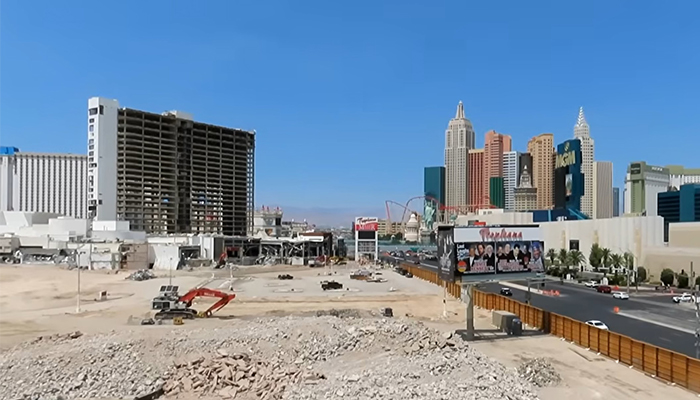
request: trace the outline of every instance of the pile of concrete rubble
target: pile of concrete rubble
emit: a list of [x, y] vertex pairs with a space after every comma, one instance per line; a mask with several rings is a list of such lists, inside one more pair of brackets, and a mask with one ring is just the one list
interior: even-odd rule
[[479, 353], [458, 338], [432, 330], [417, 322], [389, 318], [356, 317], [351, 313], [336, 312], [321, 316], [303, 316], [227, 321], [225, 325], [217, 325], [218, 321], [201, 321], [202, 327], [191, 324], [179, 327], [154, 326], [96, 336], [87, 335], [74, 339], [57, 342], [50, 341], [30, 342], [0, 353], [0, 398], [17, 399], [36, 399], [119, 398], [164, 391], [166, 396], [181, 398], [250, 398], [315, 400], [334, 398], [363, 399], [425, 399], [462, 398], [528, 400], [538, 399], [530, 384], [519, 376], [516, 372]]
[[517, 371], [520, 376], [534, 385], [540, 387], [554, 386], [560, 383], [562, 379], [559, 374], [548, 360], [544, 358], [534, 358], [525, 360], [519, 365]]
[[199, 396], [210, 396], [214, 395], [223, 398], [234, 398], [250, 394], [257, 398], [270, 399], [281, 399], [288, 384], [310, 383], [326, 377], [315, 372], [303, 371], [294, 365], [289, 366], [278, 362], [271, 362], [261, 359], [253, 359], [250, 355], [242, 353], [230, 355], [224, 349], [219, 349], [214, 357], [200, 357], [192, 361], [177, 363], [174, 371], [170, 376], [163, 389], [166, 394], [175, 396], [181, 393], [193, 393]]
[[129, 275], [125, 278], [127, 280], [142, 281], [156, 278], [156, 275], [154, 274], [149, 270], [142, 270], [144, 269], [135, 271]]

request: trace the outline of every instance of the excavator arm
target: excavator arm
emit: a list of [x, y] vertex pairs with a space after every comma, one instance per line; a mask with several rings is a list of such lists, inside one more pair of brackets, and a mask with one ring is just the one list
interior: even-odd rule
[[207, 288], [196, 288], [191, 290], [181, 297], [180, 301], [187, 304], [189, 308], [196, 297], [213, 297], [221, 299], [215, 303], [201, 314], [207, 317], [224, 307], [236, 297], [236, 295], [227, 293], [220, 291]]

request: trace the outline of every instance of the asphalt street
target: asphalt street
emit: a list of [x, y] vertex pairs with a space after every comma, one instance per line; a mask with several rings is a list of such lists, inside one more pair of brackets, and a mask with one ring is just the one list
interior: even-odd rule
[[[609, 294], [598, 293], [594, 290], [580, 285], [561, 283], [557, 281], [548, 281], [544, 289], [560, 291], [560, 297], [531, 294], [531, 304], [536, 307], [575, 319], [583, 322], [594, 319], [603, 321], [610, 330], [638, 340], [694, 357], [696, 353], [694, 335], [690, 333], [695, 329], [696, 323], [694, 313], [690, 310], [684, 309], [672, 303], [669, 296], [655, 296], [633, 297], [628, 300], [615, 299]], [[437, 269], [437, 261], [426, 261], [418, 262], [418, 258], [407, 258], [404, 262], [416, 264], [431, 270]], [[497, 283], [486, 283], [478, 285], [480, 289], [497, 294], [503, 286]], [[511, 288], [514, 299], [524, 302], [526, 298], [526, 291]], [[517, 285], [527, 286], [527, 281], [512, 281]], [[680, 327], [683, 331], [667, 327], [662, 325]], [[663, 324], [659, 325], [644, 320], [653, 320]], [[619, 313], [614, 312], [615, 306], [619, 307]]]
[[[588, 320], [599, 320], [605, 323], [611, 331], [625, 335], [635, 339], [691, 356], [695, 356], [695, 339], [692, 334], [652, 323], [628, 317], [620, 314], [636, 315], [641, 318], [658, 321], [667, 325], [676, 325], [685, 329], [693, 329], [694, 315], [686, 310], [663, 305], [654, 306], [646, 302], [639, 302], [634, 299], [626, 300], [615, 299], [609, 294], [597, 293], [594, 289], [575, 287], [554, 281], [549, 281], [544, 289], [560, 291], [560, 297], [532, 294], [531, 297], [533, 306], [584, 322]], [[502, 285], [494, 283], [480, 285], [484, 290], [494, 293], [498, 293]], [[525, 302], [527, 291], [512, 289], [514, 299]], [[615, 306], [619, 307], [620, 315], [614, 312]], [[527, 287], [527, 282], [513, 282], [522, 285]]]

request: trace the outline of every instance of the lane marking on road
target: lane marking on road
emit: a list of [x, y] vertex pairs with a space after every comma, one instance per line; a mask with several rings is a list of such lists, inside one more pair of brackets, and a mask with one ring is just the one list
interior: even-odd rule
[[629, 314], [625, 312], [619, 312], [615, 315], [618, 315], [648, 323], [653, 324], [671, 329], [690, 334], [695, 334], [694, 330], [681, 327], [661, 322], [647, 318], [636, 316], [638, 315]]
[[[516, 284], [511, 282], [503, 281], [499, 281], [498, 284], [504, 286], [506, 286], [526, 292], [528, 291], [528, 287], [523, 285]], [[530, 287], [530, 292], [536, 294], [551, 297], [551, 295], [546, 293], [543, 291], [539, 289], [533, 288], [535, 287]], [[566, 295], [560, 295], [556, 297], [563, 297]]]

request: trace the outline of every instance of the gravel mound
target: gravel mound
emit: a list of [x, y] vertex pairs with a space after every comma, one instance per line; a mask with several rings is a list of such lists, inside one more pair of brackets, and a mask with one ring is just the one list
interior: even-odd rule
[[520, 377], [538, 387], [554, 386], [560, 383], [562, 379], [551, 363], [546, 358], [535, 358], [526, 360], [518, 366], [517, 370]]
[[340, 313], [344, 317], [324, 316], [288, 317], [230, 321], [222, 328], [199, 328], [164, 326], [147, 326], [133, 331], [49, 341], [28, 342], [0, 354], [0, 399], [33, 399], [122, 398], [163, 390], [167, 398], [190, 398], [322, 400], [333, 398], [364, 399], [443, 399], [448, 398], [490, 400], [494, 399], [529, 400], [537, 399], [531, 385], [511, 370], [477, 352], [459, 339], [430, 329], [419, 323], [401, 319], [356, 318], [350, 313]]

